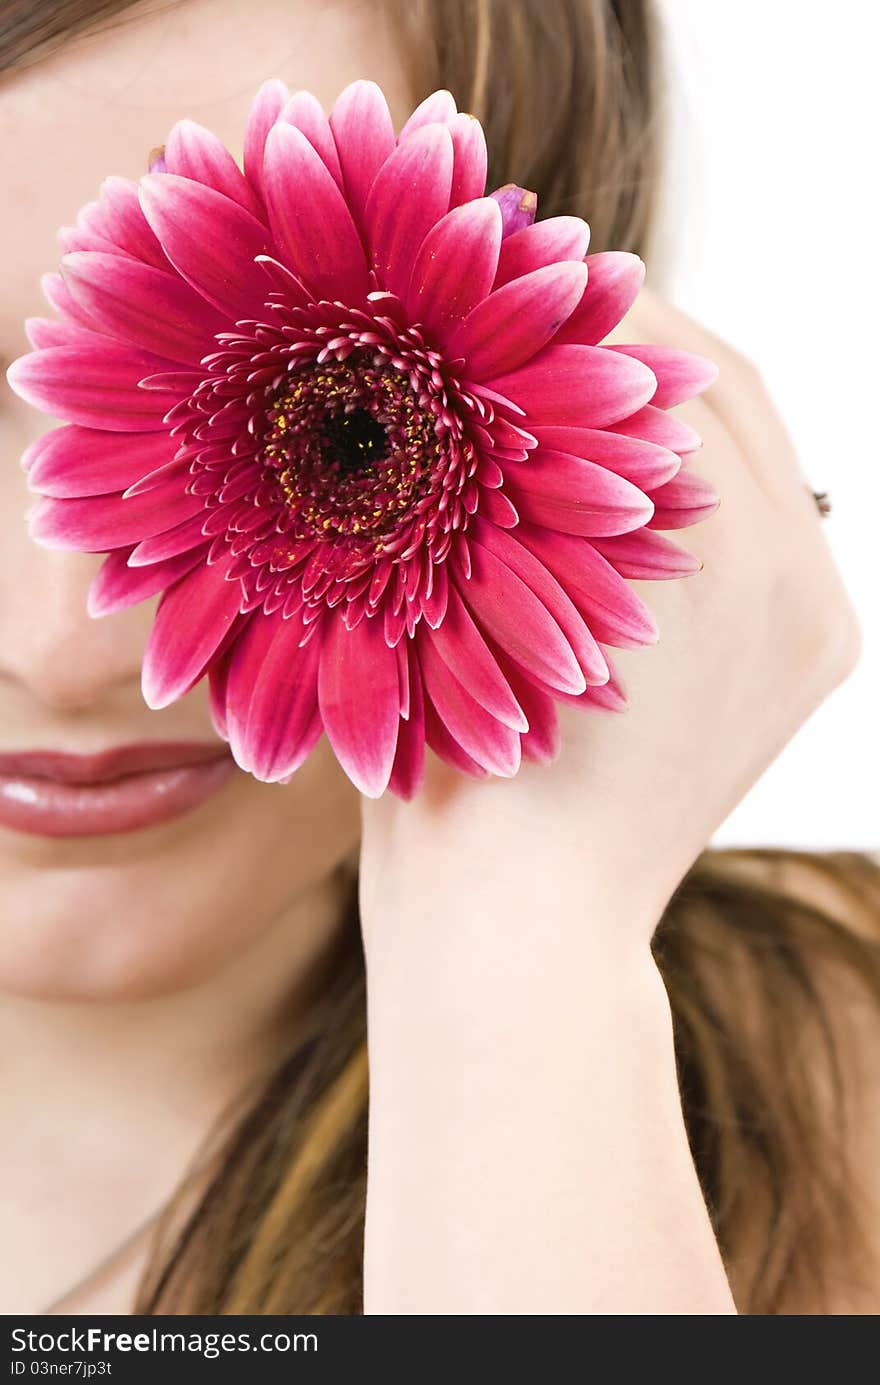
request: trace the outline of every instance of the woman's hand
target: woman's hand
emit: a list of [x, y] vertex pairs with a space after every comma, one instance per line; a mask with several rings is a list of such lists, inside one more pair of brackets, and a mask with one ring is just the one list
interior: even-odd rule
[[715, 387], [679, 412], [704, 438], [696, 469], [715, 483], [722, 500], [717, 514], [685, 536], [705, 568], [690, 579], [643, 586], [661, 632], [658, 645], [616, 658], [631, 704], [624, 714], [562, 710], [563, 751], [553, 767], [525, 765], [515, 780], [474, 783], [433, 762], [421, 797], [407, 805], [389, 797], [365, 804], [360, 884], [370, 1006], [371, 1128], [366, 1271], [367, 1312], [728, 1312], [732, 1302], [689, 1154], [679, 1103], [668, 1004], [647, 945], [670, 894], [719, 824], [811, 712], [851, 669], [859, 645], [855, 621], [821, 532], [817, 511], [781, 424], [753, 368], [734, 352], [658, 301], [646, 296], [614, 336], [688, 348], [713, 357], [721, 368]]
[[[390, 796], [365, 805], [365, 902], [369, 908], [371, 888], [388, 889], [387, 869], [418, 870], [419, 842], [440, 830], [470, 855], [518, 870], [516, 853], [524, 851], [530, 871], [548, 847], [557, 855], [590, 858], [628, 899], [633, 893], [656, 916], [709, 837], [815, 708], [851, 670], [859, 648], [856, 622], [824, 538], [816, 506], [776, 412], [751, 364], [689, 320], [646, 294], [613, 338], [671, 344], [708, 355], [721, 367], [718, 381], [704, 396], [675, 411], [698, 431], [705, 443], [693, 469], [714, 482], [722, 501], [712, 518], [678, 536], [704, 564], [702, 572], [683, 580], [634, 584], [653, 611], [661, 634], [656, 647], [612, 653], [631, 703], [623, 714], [561, 708], [562, 753], [552, 768], [525, 764], [514, 781], [472, 782], [433, 761], [422, 797], [406, 806]], [[402, 833], [408, 851], [386, 862], [380, 878], [372, 873], [388, 842]]]

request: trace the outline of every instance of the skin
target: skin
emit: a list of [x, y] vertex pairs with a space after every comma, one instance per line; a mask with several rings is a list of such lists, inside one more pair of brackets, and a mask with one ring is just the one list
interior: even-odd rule
[[[0, 939], [0, 1176], [6, 1190], [0, 1296], [5, 1312], [37, 1311], [122, 1240], [170, 1194], [216, 1113], [262, 1064], [331, 966], [348, 870], [359, 849], [368, 973], [372, 1094], [365, 1293], [367, 1312], [731, 1312], [733, 1304], [687, 1149], [675, 1080], [668, 1004], [647, 944], [668, 896], [719, 822], [856, 660], [856, 628], [787, 440], [752, 366], [649, 295], [617, 336], [692, 347], [721, 362], [721, 378], [705, 399], [681, 410], [706, 440], [700, 466], [725, 496], [721, 512], [686, 538], [707, 564], [700, 576], [647, 592], [664, 634], [658, 647], [620, 660], [633, 703], [626, 716], [564, 715], [564, 753], [550, 770], [527, 765], [513, 783], [469, 784], [432, 762], [424, 795], [410, 806], [389, 799], [362, 806], [324, 745], [288, 786], [264, 786], [242, 774], [185, 819], [120, 837], [59, 843], [0, 831], [4, 924]], [[137, 178], [173, 120], [187, 114], [212, 128], [237, 154], [249, 96], [269, 74], [311, 89], [325, 105], [358, 75], [379, 81], [399, 118], [411, 103], [397, 55], [372, 6], [267, 0], [256, 32], [241, 0], [192, 0], [171, 8], [140, 7], [131, 18], [3, 80], [0, 119], [9, 215], [5, 219], [0, 351], [9, 358], [23, 350], [22, 318], [43, 311], [37, 279], [58, 260], [53, 238], [110, 171]], [[17, 457], [45, 425], [4, 389], [0, 428], [4, 541], [0, 555], [0, 723], [3, 748], [91, 751], [131, 741], [211, 738], [205, 689], [156, 714], [142, 704], [138, 674], [153, 603], [93, 623], [84, 596], [98, 559], [37, 549], [20, 522], [30, 501]], [[69, 1306], [76, 1311], [128, 1311], [142, 1248], [114, 1276]]]
[[[721, 510], [686, 538], [706, 566], [699, 576], [646, 591], [664, 635], [657, 647], [618, 659], [633, 705], [622, 717], [564, 715], [564, 754], [549, 773], [527, 765], [513, 782], [474, 786], [436, 767], [426, 796], [404, 810], [389, 800], [365, 806], [362, 891], [372, 986], [372, 1138], [367, 1231], [369, 1309], [376, 1312], [415, 1311], [420, 1301], [447, 1312], [721, 1313], [734, 1308], [690, 1158], [679, 1103], [668, 1001], [648, 945], [669, 896], [720, 822], [857, 658], [858, 634], [788, 440], [753, 367], [678, 313], [648, 295], [613, 336], [690, 347], [718, 360], [722, 375], [707, 397], [679, 410], [705, 439], [699, 467], [724, 496]], [[415, 1228], [433, 1252], [419, 1256]], [[458, 1117], [437, 1127], [438, 1110]]]
[[[324, 743], [290, 786], [264, 785], [241, 773], [204, 805], [173, 822], [122, 836], [56, 841], [0, 830], [0, 884], [5, 902], [0, 957], [0, 1076], [6, 1098], [0, 1124], [4, 1196], [4, 1244], [15, 1247], [0, 1271], [0, 1300], [7, 1311], [32, 1310], [51, 1299], [167, 1198], [215, 1114], [264, 1061], [326, 970], [360, 832], [358, 797]], [[4, 182], [10, 198], [2, 236], [6, 269], [0, 297], [0, 354], [10, 360], [26, 348], [22, 319], [45, 311], [38, 279], [57, 262], [56, 229], [71, 221], [110, 171], [137, 178], [175, 119], [186, 113], [210, 126], [238, 155], [249, 101], [263, 77], [277, 71], [329, 104], [344, 84], [367, 71], [405, 106], [399, 72], [378, 28], [352, 7], [263, 4], [264, 25], [253, 35], [247, 5], [196, 0], [178, 7], [153, 5], [5, 80], [0, 97]], [[47, 422], [17, 401], [3, 381], [0, 417], [0, 505], [5, 520], [0, 575], [0, 744], [5, 751], [45, 748], [86, 753], [130, 742], [215, 739], [204, 686], [162, 713], [148, 711], [140, 693], [140, 665], [155, 602], [96, 622], [87, 617], [85, 594], [100, 559], [39, 549], [28, 537], [22, 518], [32, 502], [17, 458]], [[126, 1282], [108, 1306], [128, 1307]], [[296, 36], [310, 35], [308, 58]]]

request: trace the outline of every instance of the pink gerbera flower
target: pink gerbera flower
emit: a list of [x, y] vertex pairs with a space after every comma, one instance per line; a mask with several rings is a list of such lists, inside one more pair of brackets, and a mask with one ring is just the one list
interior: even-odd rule
[[535, 197], [511, 186], [485, 197], [486, 151], [482, 127], [441, 91], [421, 104], [396, 138], [381, 90], [363, 81], [344, 90], [328, 118], [316, 100], [272, 80], [258, 92], [247, 123], [243, 172], [213, 134], [186, 120], [175, 126], [155, 169], [138, 184], [112, 177], [63, 237], [63, 272], [46, 276], [45, 291], [59, 318], [28, 323], [33, 350], [9, 369], [15, 391], [66, 424], [42, 437], [24, 458], [32, 487], [43, 496], [32, 517], [33, 535], [46, 544], [108, 555], [90, 593], [95, 616], [163, 593], [144, 659], [143, 690], [150, 707], [163, 708], [208, 674], [215, 721], [241, 766], [264, 780], [285, 780], [304, 760], [323, 731], [350, 777], [363, 793], [412, 795], [421, 779], [425, 742], [456, 769], [512, 776], [522, 756], [547, 760], [557, 751], [556, 699], [615, 710], [625, 703], [604, 648], [653, 642], [655, 623], [625, 579], [683, 576], [698, 564], [657, 531], [690, 524], [715, 508], [714, 493], [681, 465], [700, 442], [691, 429], [664, 411], [706, 386], [715, 370], [702, 358], [657, 347], [598, 345], [629, 309], [642, 283], [642, 261], [622, 252], [587, 255], [588, 226], [567, 215], [534, 224]]

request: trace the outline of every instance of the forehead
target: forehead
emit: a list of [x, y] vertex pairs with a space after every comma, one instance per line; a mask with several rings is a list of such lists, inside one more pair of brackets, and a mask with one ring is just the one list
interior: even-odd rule
[[400, 61], [378, 4], [346, 0], [184, 0], [183, 4], [152, 0], [125, 12], [95, 34], [69, 40], [46, 59], [0, 79], [0, 174], [5, 192], [5, 213], [0, 224], [0, 355], [14, 355], [23, 348], [22, 319], [46, 311], [39, 287], [40, 274], [57, 265], [56, 229], [73, 222], [80, 207], [95, 197], [102, 179], [112, 173], [137, 179], [146, 169], [150, 150], [162, 143], [173, 122], [186, 116], [210, 127], [239, 158], [246, 112], [257, 86], [268, 77], [281, 76], [292, 88], [307, 87], [327, 106], [343, 86], [359, 77], [371, 77], [384, 87], [396, 116], [401, 117], [409, 100]]

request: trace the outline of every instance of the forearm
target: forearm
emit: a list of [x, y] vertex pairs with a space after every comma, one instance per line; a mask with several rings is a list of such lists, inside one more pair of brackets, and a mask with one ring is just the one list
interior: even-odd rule
[[367, 1313], [727, 1313], [734, 1308], [690, 1156], [679, 1102], [668, 1002], [646, 943], [617, 941], [639, 933], [611, 917], [610, 892], [591, 870], [573, 870], [570, 854], [552, 846], [533, 849], [529, 860], [514, 852], [503, 878], [489, 849], [483, 872], [476, 857], [455, 861], [448, 842], [436, 841], [437, 874], [430, 874], [428, 849], [423, 877], [401, 876], [386, 897], [367, 880], [365, 927], [369, 931], [368, 970], [371, 1099], [365, 1283]]

